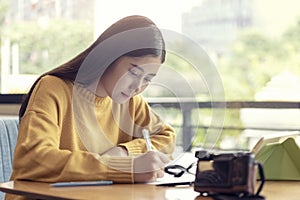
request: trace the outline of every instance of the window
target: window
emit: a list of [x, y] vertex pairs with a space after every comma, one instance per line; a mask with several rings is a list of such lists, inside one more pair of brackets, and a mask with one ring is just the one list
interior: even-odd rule
[[[89, 45], [103, 30], [116, 20], [124, 16], [132, 14], [140, 14], [148, 16], [161, 28], [171, 30], [187, 36], [203, 47], [214, 61], [221, 77], [226, 94], [226, 100], [255, 100], [262, 97], [260, 93], [267, 89], [268, 83], [276, 77], [290, 75], [296, 79], [300, 77], [299, 58], [299, 24], [300, 18], [299, 14], [300, 3], [295, 0], [288, 3], [282, 0], [271, 3], [265, 0], [258, 1], [250, 0], [221, 1], [217, 0], [211, 1], [204, 0], [200, 1], [191, 0], [183, 2], [163, 1], [140, 2], [135, 0], [119, 1], [113, 0], [105, 3], [95, 0], [84, 1], [80, 0], [68, 0], [64, 1], [56, 0], [5, 0], [0, 2], [1, 32], [1, 71], [0, 94], [16, 94], [25, 92], [38, 75], [61, 64], [74, 56]], [[296, 84], [290, 83], [292, 88], [298, 91]], [[293, 95], [292, 91], [289, 95]]]

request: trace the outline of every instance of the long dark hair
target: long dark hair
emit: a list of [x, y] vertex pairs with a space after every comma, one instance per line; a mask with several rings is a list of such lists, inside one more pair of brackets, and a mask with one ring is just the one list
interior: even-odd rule
[[[114, 36], [124, 32], [136, 29], [143, 28], [150, 28], [151, 32], [150, 40], [152, 44], [150, 46], [151, 48], [146, 47], [144, 48], [140, 48], [129, 51], [120, 56], [140, 57], [148, 55], [151, 55], [155, 57], [160, 56], [162, 64], [165, 60], [166, 53], [165, 48], [165, 44], [161, 33], [153, 21], [143, 16], [133, 15], [121, 19], [113, 24], [102, 33], [95, 42], [90, 45], [89, 47], [67, 62], [41, 75], [34, 83], [27, 94], [25, 94], [22, 104], [19, 111], [19, 119], [21, 119], [25, 112], [31, 95], [36, 85], [41, 78], [47, 75], [52, 75], [58, 77], [62, 79], [71, 81], [73, 82], [77, 80], [76, 78], [81, 67], [87, 57], [100, 45], [106, 41]], [[89, 84], [96, 79], [96, 75], [99, 76], [101, 70], [101, 66], [89, 65], [91, 69], [85, 70], [85, 80], [79, 80], [79, 82], [85, 85]], [[118, 43], [124, 42], [123, 46], [124, 45], [128, 45], [128, 41], [118, 41]], [[145, 35], [146, 38], [143, 39], [149, 39], [149, 35]], [[95, 72], [96, 69], [99, 73]], [[109, 65], [112, 63], [111, 61]]]

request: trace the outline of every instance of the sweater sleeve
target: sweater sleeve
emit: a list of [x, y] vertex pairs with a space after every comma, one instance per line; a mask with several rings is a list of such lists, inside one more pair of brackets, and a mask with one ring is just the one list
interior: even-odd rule
[[[133, 157], [119, 157], [109, 158], [99, 156], [85, 150], [76, 136], [76, 131], [69, 129], [69, 132], [65, 132], [64, 126], [71, 122], [69, 114], [70, 104], [69, 96], [72, 91], [66, 83], [61, 79], [52, 77], [52, 79], [41, 80], [35, 89], [32, 95], [26, 111], [20, 123], [18, 139], [14, 153], [13, 172], [12, 179], [50, 182], [65, 181], [96, 180], [111, 180], [115, 182], [133, 182], [132, 167]], [[68, 141], [63, 137], [67, 137]]]
[[134, 110], [134, 116], [135, 126], [133, 135], [134, 139], [128, 142], [120, 144], [120, 146], [124, 146], [128, 151], [131, 155], [143, 153], [147, 151], [145, 141], [142, 135], [142, 129], [145, 128], [149, 130], [150, 134], [150, 138], [153, 146], [152, 148], [159, 151], [163, 152], [171, 157], [174, 150], [176, 139], [175, 131], [171, 126], [166, 123], [155, 113], [144, 99], [140, 95], [133, 98], [134, 103], [132, 107]]

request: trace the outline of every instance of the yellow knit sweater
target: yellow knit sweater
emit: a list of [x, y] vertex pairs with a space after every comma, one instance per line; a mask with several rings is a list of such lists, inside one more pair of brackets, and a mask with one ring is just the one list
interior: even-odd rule
[[[132, 163], [134, 155], [142, 153], [146, 151], [146, 146], [144, 140], [141, 135], [141, 128], [148, 128], [152, 134], [151, 139], [153, 146], [158, 150], [170, 155], [174, 149], [175, 137], [174, 130], [168, 125], [164, 123], [160, 119], [151, 109], [141, 96], [136, 96], [132, 98], [125, 104], [115, 104], [109, 97], [103, 98], [98, 97], [88, 90], [80, 86], [76, 87], [72, 82], [63, 80], [57, 77], [47, 75], [40, 80], [31, 96], [27, 109], [20, 123], [18, 139], [14, 153], [13, 172], [11, 180], [29, 180], [46, 182], [69, 181], [98, 180], [111, 180], [115, 182], [124, 182], [133, 183]], [[112, 157], [101, 155], [110, 148], [118, 145], [126, 148], [129, 153], [129, 157]]]

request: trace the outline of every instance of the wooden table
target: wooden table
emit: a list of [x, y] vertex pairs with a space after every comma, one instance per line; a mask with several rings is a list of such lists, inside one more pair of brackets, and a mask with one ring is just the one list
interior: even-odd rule
[[[211, 198], [205, 197], [200, 197], [198, 193], [193, 190], [193, 187], [163, 187], [146, 184], [117, 184], [102, 186], [60, 187], [51, 187], [49, 184], [45, 183], [22, 181], [0, 183], [0, 191], [10, 193], [21, 195], [36, 199], [63, 199], [67, 200], [70, 199], [87, 200], [108, 199], [113, 200], [117, 199], [128, 200], [151, 200], [177, 199], [187, 200], [191, 199], [196, 200], [211, 200]], [[281, 200], [285, 199], [292, 200], [299, 200], [300, 196], [300, 181], [267, 181], [261, 193], [269, 200]]]

